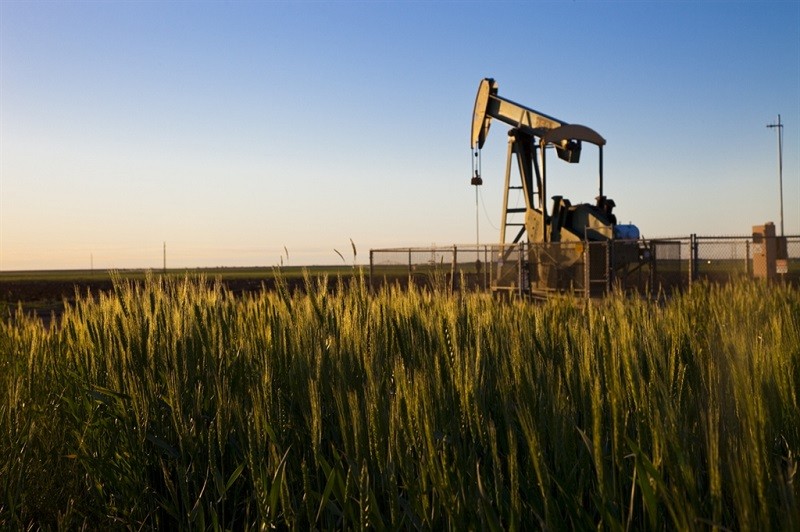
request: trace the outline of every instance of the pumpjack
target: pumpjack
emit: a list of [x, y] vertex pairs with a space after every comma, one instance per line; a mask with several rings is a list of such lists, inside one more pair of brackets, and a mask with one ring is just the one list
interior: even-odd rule
[[[579, 284], [587, 289], [594, 279], [601, 278], [607, 287], [612, 277], [626, 275], [646, 262], [649, 255], [635, 225], [618, 224], [614, 212], [615, 202], [603, 194], [603, 151], [606, 141], [597, 131], [582, 125], [570, 124], [499, 96], [497, 82], [489, 77], [480, 82], [474, 106], [471, 134], [471, 147], [476, 158], [485, 144], [493, 118], [510, 126], [505, 177], [505, 185], [501, 226], [498, 277], [493, 283], [495, 290], [507, 289], [520, 282], [524, 291], [537, 295], [569, 290]], [[553, 195], [551, 209], [547, 207], [547, 152], [554, 150], [560, 160], [573, 164], [579, 163], [584, 142], [599, 148], [599, 191], [593, 203], [574, 203], [560, 195]], [[509, 268], [503, 268], [502, 264], [521, 243], [526, 243], [526, 279], [508, 279]], [[520, 190], [525, 200], [525, 207], [512, 206], [509, 202], [511, 190]], [[519, 184], [511, 184], [512, 159], [517, 161]], [[513, 227], [519, 228], [512, 241], [507, 242], [508, 230]], [[475, 170], [472, 184], [483, 183], [479, 171]], [[516, 221], [520, 214], [524, 214], [524, 222]], [[591, 245], [604, 242], [609, 245]]]

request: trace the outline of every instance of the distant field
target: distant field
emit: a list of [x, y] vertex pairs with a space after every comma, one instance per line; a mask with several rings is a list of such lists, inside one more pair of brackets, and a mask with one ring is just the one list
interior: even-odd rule
[[32, 312], [47, 320], [52, 313], [59, 314], [63, 311], [64, 302], [73, 302], [77, 293], [84, 295], [88, 292], [94, 295], [111, 290], [115, 279], [119, 281], [142, 281], [149, 276], [168, 279], [203, 278], [209, 282], [220, 281], [225, 288], [236, 294], [258, 291], [265, 287], [273, 288], [278, 275], [292, 288], [304, 286], [304, 276], [328, 278], [329, 283], [334, 284], [339, 277], [348, 278], [356, 274], [368, 275], [368, 267], [335, 266], [297, 266], [274, 268], [269, 267], [249, 268], [210, 268], [153, 270], [139, 269], [115, 270], [53, 270], [0, 272], [0, 314], [6, 315], [20, 305], [25, 312]]
[[78, 282], [84, 281], [111, 280], [113, 276], [124, 279], [143, 279], [149, 274], [173, 277], [196, 276], [203, 275], [211, 279], [219, 277], [223, 280], [240, 279], [273, 279], [277, 272], [286, 277], [302, 277], [305, 270], [313, 275], [352, 275], [354, 266], [333, 266], [289, 266], [277, 268], [269, 267], [191, 268], [180, 268], [163, 270], [159, 269], [86, 270], [54, 270], [14, 271], [0, 272], [0, 282], [39, 281]]

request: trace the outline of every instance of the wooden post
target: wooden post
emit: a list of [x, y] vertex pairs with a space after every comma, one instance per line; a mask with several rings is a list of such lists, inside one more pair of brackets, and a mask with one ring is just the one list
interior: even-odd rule
[[372, 292], [374, 288], [373, 285], [373, 259], [374, 261], [373, 255], [373, 251], [374, 250], [370, 249], [369, 258], [369, 282], [370, 292]]
[[453, 255], [451, 269], [451, 292], [456, 290], [457, 282], [456, 283], [457, 265], [457, 247], [455, 244], [453, 247]]
[[409, 248], [408, 251], [408, 275], [409, 287], [410, 287], [413, 281], [412, 272], [412, 263], [411, 252], [411, 248]]

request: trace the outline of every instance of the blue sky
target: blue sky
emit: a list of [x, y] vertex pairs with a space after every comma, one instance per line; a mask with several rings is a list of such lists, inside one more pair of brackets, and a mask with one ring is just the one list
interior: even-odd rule
[[[780, 114], [785, 125], [783, 171], [786, 234], [800, 234], [800, 2], [115, 2], [0, 2], [0, 269], [160, 267], [165, 241], [169, 267], [277, 265], [287, 247], [290, 264], [337, 263], [353, 239], [363, 261], [369, 248], [475, 243], [475, 190], [470, 184], [469, 128], [476, 90], [482, 77], [495, 77], [500, 95], [566, 121], [590, 126], [605, 136], [605, 192], [616, 201], [619, 221], [636, 223], [645, 237], [750, 233], [751, 225], [780, 221], [776, 133], [764, 127]], [[498, 241], [507, 137], [504, 125], [494, 124], [484, 150], [479, 224], [482, 244]], [[596, 196], [594, 156], [585, 151], [582, 164], [550, 168], [548, 190], [579, 203]]]

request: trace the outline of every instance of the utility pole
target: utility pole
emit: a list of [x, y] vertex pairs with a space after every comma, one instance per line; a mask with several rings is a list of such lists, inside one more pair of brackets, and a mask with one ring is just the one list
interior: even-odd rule
[[163, 273], [166, 274], [166, 243], [164, 240], [163, 247]]
[[783, 125], [781, 122], [781, 117], [779, 113], [777, 116], [777, 123], [773, 124], [768, 124], [766, 128], [773, 128], [777, 129], [778, 137], [778, 161], [779, 179], [780, 201], [780, 236], [784, 237], [784, 220], [783, 197], [782, 174], [782, 133]]

